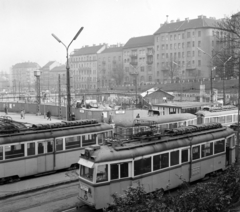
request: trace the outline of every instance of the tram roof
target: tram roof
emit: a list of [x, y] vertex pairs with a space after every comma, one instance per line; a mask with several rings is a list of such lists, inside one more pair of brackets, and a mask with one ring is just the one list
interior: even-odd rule
[[196, 115], [201, 115], [205, 117], [212, 117], [224, 115], [237, 114], [238, 112], [237, 108], [236, 110], [229, 110], [225, 111], [227, 110], [222, 111], [214, 112], [199, 110], [201, 111], [196, 112]]
[[[201, 134], [197, 133], [191, 134], [193, 136], [185, 135], [170, 137], [164, 137], [160, 143], [160, 140], [154, 141], [145, 141], [149, 144], [145, 146], [143, 145], [139, 145], [135, 148], [131, 148], [130, 146], [136, 145], [136, 142], [128, 144], [130, 149], [126, 148], [120, 151], [116, 150], [113, 146], [104, 145], [97, 149], [92, 153], [91, 158], [94, 158], [94, 162], [97, 163], [107, 162], [118, 161], [129, 159], [143, 158], [150, 154], [159, 153], [165, 151], [173, 150], [179, 148], [197, 144], [210, 141], [224, 137], [234, 134], [233, 129], [223, 127], [219, 130], [208, 130]], [[137, 144], [141, 144], [140, 140]], [[84, 158], [83, 156], [80, 157]]]
[[127, 122], [121, 125], [123, 127], [134, 127], [136, 122], [154, 122], [158, 124], [161, 124], [175, 122], [183, 121], [191, 119], [195, 119], [197, 118], [196, 115], [195, 115], [188, 113], [181, 113], [179, 114], [174, 114], [159, 116], [151, 116], [140, 118], [135, 118], [132, 122]]
[[41, 130], [33, 130], [21, 131], [17, 133], [7, 134], [0, 134], [0, 145], [3, 144], [7, 144], [23, 142], [38, 140], [55, 138], [68, 136], [72, 136], [76, 135], [85, 134], [103, 131], [112, 129], [111, 125], [104, 123], [100, 123], [102, 124], [92, 125], [86, 125], [81, 127], [79, 126], [72, 126], [61, 128], [53, 128]]

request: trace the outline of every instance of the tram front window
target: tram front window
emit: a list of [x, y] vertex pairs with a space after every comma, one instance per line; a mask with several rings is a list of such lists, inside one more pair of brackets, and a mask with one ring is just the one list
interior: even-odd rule
[[85, 166], [81, 165], [80, 166], [80, 177], [81, 177], [88, 180], [92, 182], [93, 180], [93, 168], [89, 168]]

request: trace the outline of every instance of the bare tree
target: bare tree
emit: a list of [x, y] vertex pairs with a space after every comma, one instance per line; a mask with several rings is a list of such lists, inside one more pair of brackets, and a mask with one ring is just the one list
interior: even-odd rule
[[[217, 21], [216, 26], [216, 30], [215, 35], [216, 39], [215, 52], [218, 52], [217, 57], [215, 57], [213, 62], [215, 67], [216, 65], [217, 67], [217, 74], [221, 77], [235, 77], [239, 75], [238, 67], [240, 50], [240, 12], [236, 14], [235, 14], [230, 17], [226, 17], [222, 19]], [[224, 70], [224, 64], [231, 56], [231, 58], [226, 65], [226, 70]]]

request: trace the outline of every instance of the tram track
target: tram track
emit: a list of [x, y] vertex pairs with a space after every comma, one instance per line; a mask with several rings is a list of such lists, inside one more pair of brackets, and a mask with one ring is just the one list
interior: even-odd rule
[[[52, 188], [47, 188], [40, 191], [33, 192], [17, 196], [3, 200], [0, 200], [0, 204], [1, 212], [7, 212], [12, 211], [10, 212], [29, 211], [53, 211], [51, 210], [38, 210], [37, 208], [43, 207], [50, 208], [55, 206], [54, 212], [55, 211], [63, 211], [62, 209], [68, 209], [73, 207], [75, 201], [75, 205], [78, 201], [77, 199], [78, 191], [78, 184], [77, 182], [66, 185], [62, 185]], [[68, 200], [72, 199], [69, 202], [73, 202], [73, 204], [68, 206]]]

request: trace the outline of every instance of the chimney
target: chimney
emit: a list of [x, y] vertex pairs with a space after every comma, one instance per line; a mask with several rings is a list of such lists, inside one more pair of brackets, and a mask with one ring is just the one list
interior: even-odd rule
[[184, 18], [186, 19], [184, 20], [189, 22], [189, 18]]
[[164, 26], [162, 25], [164, 24], [160, 24], [160, 27]]
[[174, 23], [174, 20], [171, 20], [171, 23]]
[[176, 21], [176, 22], [180, 22], [180, 21], [179, 17]]

